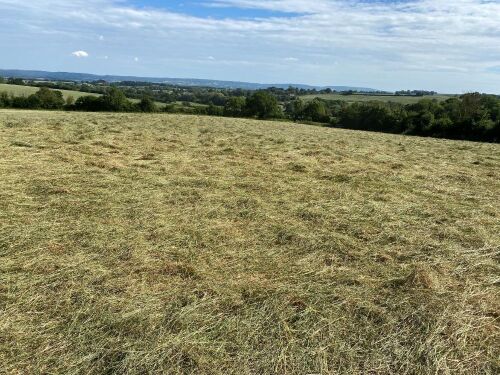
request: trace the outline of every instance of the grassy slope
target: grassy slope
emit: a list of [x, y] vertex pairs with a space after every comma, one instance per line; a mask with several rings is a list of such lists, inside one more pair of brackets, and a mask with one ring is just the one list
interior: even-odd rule
[[392, 96], [370, 95], [343, 95], [333, 93], [335, 94], [329, 94], [307, 95], [301, 97], [302, 99], [307, 101], [312, 100], [315, 98], [321, 98], [327, 100], [338, 100], [350, 102], [364, 102], [377, 100], [387, 102], [394, 102], [404, 104], [412, 104], [417, 102], [425, 98], [431, 99], [435, 99], [439, 101], [443, 101], [453, 96], [450, 95], [439, 95], [418, 97], [400, 96]]
[[[35, 93], [39, 90], [39, 87], [25, 86], [5, 84], [0, 84], [0, 91], [3, 91], [19, 96], [23, 95], [28, 96]], [[98, 94], [81, 92], [79, 91], [64, 90], [60, 90], [63, 94], [64, 98], [67, 98], [69, 96], [73, 96], [74, 99], [77, 99], [82, 96], [91, 95], [98, 96]]]
[[448, 373], [478, 374], [499, 373], [498, 294], [500, 211], [500, 145], [458, 142], [237, 119], [168, 115], [102, 114], [2, 111], [0, 117], [0, 373], [110, 373], [283, 374], [330, 373], [411, 374]]
[[[28, 96], [35, 93], [39, 90], [39, 87], [4, 84], [0, 84], [0, 92], [4, 91], [10, 94], [14, 94], [15, 96], [19, 96], [23, 95]], [[64, 90], [57, 90], [62, 92], [65, 99], [69, 96], [72, 96], [75, 100], [82, 96], [86, 96], [90, 95], [95, 96], [100, 96], [100, 94], [83, 92], [78, 91]], [[156, 102], [156, 104], [159, 108], [163, 108], [166, 103]], [[137, 103], [141, 101], [138, 99], [130, 99], [132, 102]]]

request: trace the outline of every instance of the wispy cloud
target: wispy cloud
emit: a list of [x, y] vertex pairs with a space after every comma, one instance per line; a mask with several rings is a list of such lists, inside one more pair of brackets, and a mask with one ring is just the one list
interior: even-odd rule
[[[35, 30], [45, 30], [47, 35], [62, 36], [71, 43], [82, 42], [85, 48], [93, 48], [91, 35], [109, 35], [114, 44], [105, 46], [114, 54], [134, 57], [136, 53], [147, 57], [152, 74], [160, 73], [162, 58], [168, 57], [172, 63], [163, 74], [218, 76], [226, 73], [228, 79], [281, 80], [293, 75], [303, 81], [314, 83], [330, 83], [335, 82], [379, 85], [387, 81], [386, 87], [416, 87], [419, 82], [427, 88], [432, 84], [457, 89], [471, 89], [473, 84], [487, 88], [500, 85], [500, 77], [495, 69], [500, 59], [500, 2], [479, 0], [439, 0], [390, 1], [308, 0], [208, 0], [203, 3], [208, 6], [266, 10], [279, 12], [280, 16], [252, 18], [228, 17], [220, 19], [195, 16], [161, 9], [132, 7], [126, 0], [41, 0], [34, 2], [20, 2], [16, 0], [0, 0], [0, 11], [5, 15], [0, 22], [0, 27], [6, 26], [22, 34], [35, 34]], [[215, 71], [213, 60], [205, 59], [207, 68], [189, 74], [188, 67], [175, 67], [174, 62], [180, 59], [197, 59], [201, 52], [210, 57], [217, 54], [219, 61], [238, 60], [280, 65], [278, 61], [301, 62], [297, 64], [287, 64], [289, 70], [269, 68], [245, 74], [245, 67]], [[404, 76], [405, 83], [399, 83]]]

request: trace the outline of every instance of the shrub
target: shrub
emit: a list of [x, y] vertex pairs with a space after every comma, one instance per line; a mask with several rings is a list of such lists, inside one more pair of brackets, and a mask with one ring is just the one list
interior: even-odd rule
[[247, 114], [252, 117], [256, 117], [262, 119], [277, 117], [280, 117], [280, 111], [277, 100], [274, 96], [265, 91], [257, 91], [247, 100], [246, 109]]

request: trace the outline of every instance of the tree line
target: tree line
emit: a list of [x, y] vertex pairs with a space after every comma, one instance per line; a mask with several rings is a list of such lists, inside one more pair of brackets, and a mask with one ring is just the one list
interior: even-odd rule
[[340, 101], [326, 101], [319, 99], [306, 103], [299, 101], [292, 102], [285, 112], [295, 120], [327, 123], [331, 126], [351, 129], [424, 136], [455, 139], [498, 142], [500, 138], [500, 98], [496, 96], [476, 93], [470, 93], [457, 97], [453, 97], [442, 102], [432, 99], [421, 99], [416, 103], [407, 105], [391, 102], [374, 101], [363, 103], [348, 103]]
[[64, 100], [63, 93], [43, 87], [37, 93], [27, 96], [12, 96], [4, 92], [0, 94], [0, 106], [5, 108], [121, 112], [163, 112], [266, 119], [284, 119], [302, 122], [312, 122], [334, 127], [392, 133], [468, 140], [498, 142], [500, 138], [500, 98], [496, 96], [476, 93], [472, 93], [450, 98], [442, 102], [432, 99], [421, 99], [418, 103], [406, 105], [392, 102], [375, 101], [360, 103], [348, 103], [344, 101], [316, 99], [309, 101], [297, 100], [281, 103], [269, 90], [256, 91], [247, 96], [233, 96], [227, 99], [222, 107], [216, 105], [200, 106], [168, 104], [160, 109], [151, 97], [144, 95], [141, 100], [132, 101], [127, 98], [123, 91], [115, 87], [110, 87], [101, 96], [89, 95], [80, 97], [76, 100], [70, 97]]
[[156, 103], [150, 97], [145, 97], [141, 100], [137, 102], [133, 102], [128, 99], [121, 90], [115, 88], [111, 88], [102, 95], [98, 96], [94, 95], [88, 95], [82, 96], [75, 100], [71, 95], [64, 99], [62, 92], [57, 90], [52, 90], [43, 86], [35, 93], [28, 96], [20, 96], [10, 95], [5, 92], [0, 92], [0, 108], [35, 109], [60, 110], [90, 111], [123, 112], [153, 112], [157, 111]]

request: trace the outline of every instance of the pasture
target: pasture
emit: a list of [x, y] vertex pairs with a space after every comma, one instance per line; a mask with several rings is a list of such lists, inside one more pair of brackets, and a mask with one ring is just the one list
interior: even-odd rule
[[413, 104], [423, 99], [435, 99], [438, 101], [444, 101], [454, 96], [452, 95], [442, 95], [444, 94], [421, 96], [407, 96], [385, 95], [379, 95], [375, 94], [371, 95], [358, 94], [348, 95], [343, 95], [339, 93], [333, 93], [331, 94], [326, 94], [308, 95], [300, 96], [300, 98], [306, 101], [310, 101], [316, 98], [327, 100], [338, 100], [348, 102], [350, 103], [361, 102], [377, 101], [392, 102], [402, 104]]
[[[39, 91], [39, 87], [31, 86], [26, 86], [6, 84], [0, 84], [0, 92], [6, 92], [15, 96], [28, 96], [34, 94]], [[72, 96], [75, 100], [82, 96], [91, 95], [98, 96], [99, 94], [68, 90], [57, 90], [62, 92], [64, 98], [67, 99], [67, 97]]]
[[[15, 96], [28, 96], [34, 94], [39, 91], [39, 87], [31, 86], [26, 86], [6, 84], [0, 84], [0, 92], [6, 92]], [[64, 99], [66, 99], [70, 96], [74, 98], [75, 100], [83, 96], [100, 96], [100, 94], [94, 93], [85, 92], [69, 90], [61, 90], [57, 89], [57, 91], [61, 91], [63, 95]], [[155, 101], [157, 108], [162, 109], [165, 107], [165, 103]], [[129, 98], [132, 103], [139, 103], [140, 99]]]
[[161, 114], [109, 114], [0, 110], [0, 374], [159, 374], [497, 374], [500, 368], [499, 317], [500, 145], [464, 142], [332, 129], [290, 123]]

